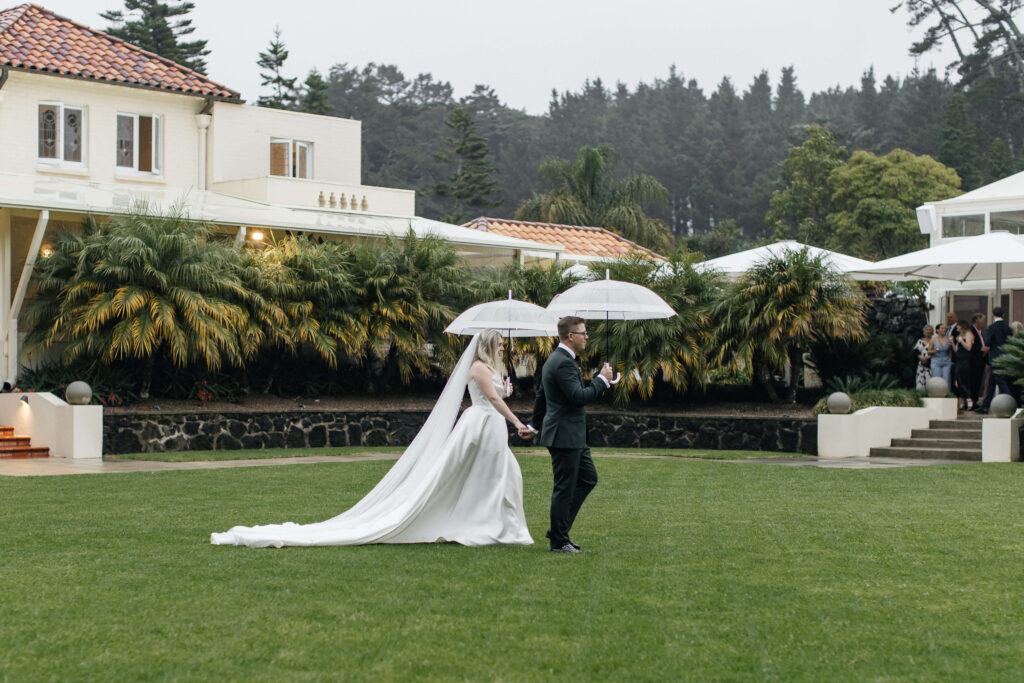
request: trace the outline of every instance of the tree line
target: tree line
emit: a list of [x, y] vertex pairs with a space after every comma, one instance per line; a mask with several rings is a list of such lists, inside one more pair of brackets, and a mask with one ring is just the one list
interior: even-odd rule
[[[710, 92], [673, 65], [663, 77], [631, 86], [587, 80], [578, 91], [553, 92], [547, 112], [535, 116], [506, 105], [492, 87], [482, 84], [458, 99], [449, 83], [426, 72], [410, 78], [394, 65], [341, 63], [309, 73], [302, 82], [287, 70], [288, 48], [279, 29], [256, 61], [267, 93], [258, 99], [261, 105], [357, 119], [363, 123], [362, 165], [365, 183], [417, 190], [419, 214], [458, 222], [482, 214], [606, 225], [645, 245], [665, 250], [681, 240], [710, 256], [787, 235], [873, 259], [918, 246], [911, 234], [882, 239], [886, 246], [874, 249], [872, 232], [894, 216], [884, 208], [886, 189], [870, 188], [869, 168], [897, 167], [917, 183], [917, 172], [930, 173], [926, 156], [954, 170], [960, 181], [927, 182], [933, 191], [898, 198], [904, 202], [938, 200], [1016, 172], [1024, 166], [1024, 44], [1014, 19], [1021, 13], [1019, 0], [906, 0], [892, 9], [924, 36], [909, 49], [918, 55], [943, 45], [953, 45], [957, 58], [945, 74], [916, 70], [904, 77], [878, 77], [869, 66], [858, 85], [803, 94], [792, 66], [773, 74], [763, 71], [741, 86], [724, 77]], [[827, 130], [835, 145], [834, 160], [854, 169], [820, 185], [816, 192], [828, 194], [827, 206], [815, 206], [817, 227], [795, 228], [805, 218], [786, 212], [781, 194], [794, 194], [793, 156], [820, 130]], [[166, 42], [166, 18], [187, 16], [193, 3], [124, 0], [128, 14], [106, 13], [122, 36], [158, 51]], [[206, 42], [183, 40], [193, 29], [185, 18], [172, 27], [179, 40], [169, 53], [188, 47], [192, 65]], [[572, 180], [604, 174], [604, 196], [595, 198], [573, 190]], [[612, 192], [613, 180], [632, 182], [632, 192], [626, 199]], [[842, 217], [859, 210], [860, 224]], [[861, 200], [875, 198], [874, 214]]]

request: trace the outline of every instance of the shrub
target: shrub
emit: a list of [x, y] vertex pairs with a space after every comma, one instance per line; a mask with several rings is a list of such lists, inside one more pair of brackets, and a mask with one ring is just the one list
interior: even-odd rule
[[[851, 412], [865, 408], [875, 406], [906, 407], [921, 407], [921, 393], [916, 390], [903, 389], [891, 389], [887, 390], [864, 390], [850, 395], [852, 405]], [[828, 397], [824, 397], [816, 403], [812, 410], [812, 414], [817, 415], [827, 413], [826, 401]]]

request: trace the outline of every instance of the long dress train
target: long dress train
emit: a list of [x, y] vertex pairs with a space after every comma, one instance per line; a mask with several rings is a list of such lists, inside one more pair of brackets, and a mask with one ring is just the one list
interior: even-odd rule
[[[245, 545], [253, 547], [352, 545], [379, 543], [455, 542], [469, 546], [533, 543], [526, 524], [522, 498], [522, 477], [517, 461], [509, 448], [506, 421], [492, 406], [474, 380], [468, 379], [468, 387], [472, 402], [452, 429], [467, 383], [468, 373], [478, 340], [475, 336], [454, 370], [432, 413], [415, 439], [377, 486], [347, 512], [322, 522], [302, 525], [290, 522], [249, 527], [237, 526], [224, 533], [212, 533], [211, 543], [221, 545]], [[494, 374], [494, 386], [501, 396], [502, 380]]]

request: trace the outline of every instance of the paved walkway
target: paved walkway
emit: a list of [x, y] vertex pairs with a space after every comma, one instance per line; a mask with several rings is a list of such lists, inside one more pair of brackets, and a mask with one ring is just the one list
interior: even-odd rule
[[[397, 459], [395, 454], [368, 454], [347, 456], [319, 456], [188, 462], [167, 462], [132, 460], [77, 460], [57, 458], [22, 459], [0, 459], [0, 476], [42, 476], [136, 472], [153, 472], [179, 470], [204, 470], [226, 468], [271, 466], [333, 462], [346, 462]], [[851, 458], [831, 459], [812, 457], [785, 457], [735, 460], [712, 461], [790, 466], [806, 466], [830, 468], [869, 469], [948, 464], [963, 464], [963, 461], [898, 458]], [[675, 456], [641, 454], [626, 456], [600, 455], [594, 457], [629, 457], [669, 459]], [[546, 455], [540, 452], [528, 455]]]

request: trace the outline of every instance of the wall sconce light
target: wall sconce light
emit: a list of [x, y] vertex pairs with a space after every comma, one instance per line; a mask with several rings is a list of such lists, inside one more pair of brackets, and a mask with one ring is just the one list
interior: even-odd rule
[[23, 404], [28, 405], [29, 403], [29, 398], [27, 394], [23, 394], [20, 398], [20, 400]]
[[262, 241], [264, 238], [264, 233], [261, 231], [254, 231], [252, 234], [252, 239], [256, 241]]
[[48, 258], [52, 256], [54, 252], [53, 248], [49, 245], [44, 245], [41, 250], [40, 253], [43, 258]]

